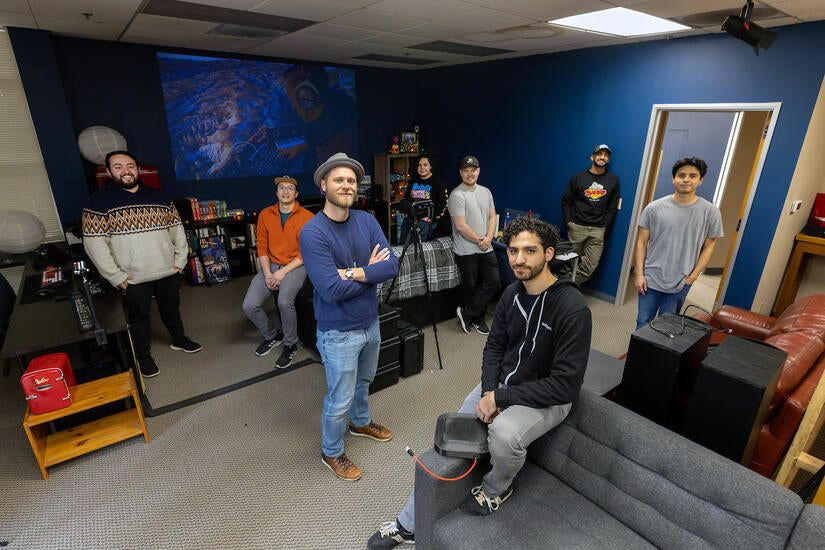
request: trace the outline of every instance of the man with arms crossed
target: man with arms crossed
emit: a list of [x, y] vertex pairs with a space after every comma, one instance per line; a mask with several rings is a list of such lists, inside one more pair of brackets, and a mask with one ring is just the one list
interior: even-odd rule
[[590, 158], [592, 164], [589, 169], [575, 174], [570, 180], [563, 196], [562, 203], [563, 216], [567, 229], [568, 239], [581, 258], [576, 274], [576, 282], [582, 283], [588, 280], [598, 266], [604, 245], [605, 230], [612, 222], [618, 210], [620, 195], [620, 186], [618, 177], [614, 173], [607, 172], [606, 167], [610, 160], [611, 150], [607, 145], [601, 144], [595, 148]]
[[301, 234], [300, 246], [307, 273], [315, 288], [314, 307], [317, 324], [317, 347], [324, 365], [328, 388], [324, 401], [322, 423], [322, 462], [340, 478], [349, 481], [359, 480], [362, 472], [344, 455], [344, 437], [349, 420], [349, 434], [387, 442], [394, 436], [389, 429], [372, 422], [368, 402], [368, 390], [376, 372], [380, 343], [376, 284], [395, 277], [398, 271], [398, 264], [376, 219], [367, 212], [351, 209], [356, 197], [358, 183], [363, 179], [364, 171], [360, 163], [343, 153], [337, 153], [319, 166], [314, 175], [314, 180], [326, 197], [325, 208], [305, 224]]
[[[297, 203], [297, 180], [284, 176], [275, 178], [278, 202], [262, 211], [258, 217], [256, 241], [260, 265], [260, 269], [251, 282], [243, 302], [243, 311], [258, 329], [264, 339], [254, 353], [258, 356], [263, 356], [283, 341], [283, 349], [275, 364], [275, 368], [287, 368], [297, 352], [297, 316], [295, 308], [295, 299], [306, 277], [299, 246], [299, 235], [304, 224], [312, 218], [312, 214]], [[264, 303], [277, 291], [277, 308], [272, 319], [263, 308]]]
[[[459, 413], [473, 413], [488, 425], [488, 439], [492, 468], [483, 478], [483, 484], [474, 488], [459, 508], [466, 513], [482, 516], [495, 512], [513, 493], [513, 480], [524, 464], [528, 445], [562, 422], [580, 391], [588, 359], [591, 335], [591, 313], [577, 287], [568, 279], [557, 279], [547, 268], [559, 239], [558, 229], [542, 221], [522, 217], [514, 220], [505, 228], [504, 234], [509, 262], [517, 280], [506, 288], [496, 308], [492, 328], [483, 351], [481, 382], [465, 399]], [[385, 523], [368, 541], [368, 550], [390, 549], [399, 544], [414, 542], [414, 494], [410, 494], [409, 502], [395, 521]]]
[[712, 203], [696, 195], [696, 190], [702, 183], [707, 170], [707, 164], [698, 157], [679, 159], [672, 168], [674, 194], [656, 200], [646, 206], [640, 218], [635, 253], [635, 285], [639, 293], [636, 329], [640, 328], [658, 315], [680, 311], [691, 286], [703, 271], [712, 255], [716, 239], [724, 236], [720, 212]]
[[457, 308], [457, 315], [463, 331], [468, 334], [473, 326], [479, 334], [487, 335], [490, 331], [485, 320], [486, 306], [500, 285], [497, 259], [491, 243], [496, 231], [496, 213], [492, 195], [488, 188], [477, 184], [480, 169], [478, 159], [473, 156], [465, 156], [460, 163], [460, 174], [462, 181], [451, 193], [447, 204], [453, 227], [453, 250], [462, 280], [462, 305]]
[[180, 274], [187, 261], [188, 247], [182, 223], [174, 204], [164, 198], [160, 191], [141, 184], [136, 157], [127, 151], [111, 151], [105, 158], [106, 170], [111, 179], [98, 191], [92, 195], [82, 213], [83, 242], [84, 248], [102, 276], [122, 292], [135, 353], [142, 376], [151, 377], [158, 375], [159, 370], [151, 355], [150, 306], [154, 294], [162, 321], [172, 337], [171, 349], [193, 354], [203, 348], [185, 335], [179, 309], [180, 301], [179, 292]]

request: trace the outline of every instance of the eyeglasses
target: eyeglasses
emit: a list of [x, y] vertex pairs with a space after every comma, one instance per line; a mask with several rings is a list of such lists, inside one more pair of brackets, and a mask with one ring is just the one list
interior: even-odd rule
[[296, 192], [297, 190], [294, 186], [287, 184], [280, 184], [276, 187], [278, 191], [283, 191]]

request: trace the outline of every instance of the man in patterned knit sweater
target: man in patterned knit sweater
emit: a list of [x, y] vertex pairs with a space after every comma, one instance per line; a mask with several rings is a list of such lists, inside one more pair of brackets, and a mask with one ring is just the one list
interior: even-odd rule
[[127, 311], [130, 329], [141, 374], [145, 377], [154, 377], [160, 372], [151, 355], [150, 305], [154, 294], [162, 321], [172, 337], [171, 349], [191, 353], [199, 351], [203, 348], [185, 335], [179, 309], [179, 276], [186, 263], [188, 247], [179, 215], [174, 205], [163, 197], [160, 191], [141, 184], [136, 157], [127, 151], [113, 151], [106, 155], [106, 169], [111, 179], [105, 183], [102, 189], [92, 195], [82, 214], [83, 242], [85, 250], [103, 277], [121, 291]]

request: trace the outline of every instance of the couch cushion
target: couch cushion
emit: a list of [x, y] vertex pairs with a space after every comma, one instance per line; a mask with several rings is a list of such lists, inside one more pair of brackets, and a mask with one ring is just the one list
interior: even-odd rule
[[766, 339], [765, 343], [772, 345], [787, 352], [788, 356], [783, 366], [773, 399], [768, 411], [768, 418], [772, 418], [775, 413], [775, 409], [785, 401], [789, 395], [793, 393], [808, 373], [818, 358], [825, 350], [825, 342], [812, 332], [801, 330], [797, 331], [773, 334]]
[[787, 308], [777, 319], [767, 336], [802, 330], [810, 332], [816, 335], [825, 343], [825, 295], [818, 294], [806, 297], [796, 301]]
[[438, 548], [477, 550], [486, 548], [539, 549], [641, 549], [656, 548], [629, 528], [546, 471], [528, 462], [516, 478], [513, 495], [493, 514], [487, 517], [472, 517], [456, 509], [437, 521], [434, 527], [433, 538]]
[[802, 508], [802, 503], [797, 495], [773, 482], [638, 415], [592, 393], [583, 391], [564, 423], [535, 442], [528, 451], [530, 458], [656, 546], [666, 548], [694, 548], [713, 547], [730, 549], [783, 548]]

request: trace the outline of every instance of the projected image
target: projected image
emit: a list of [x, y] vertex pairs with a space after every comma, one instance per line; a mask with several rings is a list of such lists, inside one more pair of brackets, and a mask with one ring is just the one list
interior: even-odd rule
[[177, 180], [188, 180], [310, 173], [332, 154], [341, 151], [353, 156], [357, 154], [355, 75], [351, 69], [159, 53], [157, 57]]

